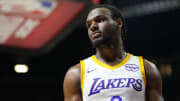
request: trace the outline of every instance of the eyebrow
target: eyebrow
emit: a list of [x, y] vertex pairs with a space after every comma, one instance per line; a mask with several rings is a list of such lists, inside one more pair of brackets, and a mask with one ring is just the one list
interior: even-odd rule
[[[95, 19], [103, 16], [103, 17], [107, 18], [103, 15], [99, 15], [97, 16], [96, 16], [93, 18], [92, 19]], [[86, 26], [91, 20], [91, 19], [86, 21]]]

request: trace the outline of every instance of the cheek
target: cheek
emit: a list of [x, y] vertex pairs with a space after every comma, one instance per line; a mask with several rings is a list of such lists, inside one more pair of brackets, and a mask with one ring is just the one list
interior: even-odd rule
[[88, 31], [88, 36], [91, 41], [90, 33], [89, 35], [90, 31], [89, 29]]
[[88, 36], [91, 36], [89, 35], [90, 31], [88, 29]]
[[116, 22], [112, 22], [111, 26], [112, 24], [111, 28], [112, 27], [113, 30], [117, 30], [118, 28], [118, 26]]
[[116, 27], [115, 25], [110, 23], [107, 23], [101, 26], [103, 27], [101, 27], [103, 30], [105, 32], [110, 34], [110, 33], [114, 32], [114, 31]]
[[100, 24], [99, 25], [99, 30], [103, 32], [106, 32], [107, 31], [109, 26], [108, 25], [107, 23], [102, 23]]

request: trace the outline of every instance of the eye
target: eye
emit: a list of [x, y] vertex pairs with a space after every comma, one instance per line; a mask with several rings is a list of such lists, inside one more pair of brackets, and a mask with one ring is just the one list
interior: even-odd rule
[[99, 16], [101, 17], [97, 17], [96, 20], [96, 22], [101, 23], [99, 22], [104, 22], [105, 21], [105, 17]]
[[103, 22], [105, 20], [103, 19], [100, 18], [96, 19], [96, 22]]
[[87, 23], [86, 26], [88, 29], [91, 25], [91, 23]]

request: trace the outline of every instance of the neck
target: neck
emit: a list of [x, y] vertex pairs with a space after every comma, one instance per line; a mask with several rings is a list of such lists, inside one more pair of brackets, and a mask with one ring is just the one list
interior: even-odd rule
[[96, 54], [97, 58], [98, 58], [103, 61], [106, 62], [111, 62], [122, 61], [125, 57], [126, 55], [124, 49], [122, 40], [120, 40], [117, 42], [118, 41], [104, 44], [97, 48], [96, 49]]

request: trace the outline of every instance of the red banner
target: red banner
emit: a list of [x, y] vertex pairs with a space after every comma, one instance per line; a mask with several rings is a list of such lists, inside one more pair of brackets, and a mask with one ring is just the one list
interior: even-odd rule
[[[42, 0], [25, 0], [27, 1], [21, 0], [4, 0], [0, 1], [0, 45], [9, 47], [18, 48], [32, 49], [35, 50], [42, 48], [47, 44], [56, 36], [62, 33], [60, 33], [80, 12], [84, 9], [85, 5], [84, 3], [68, 2], [61, 2]], [[18, 1], [23, 1], [21, 2], [16, 2]]]

